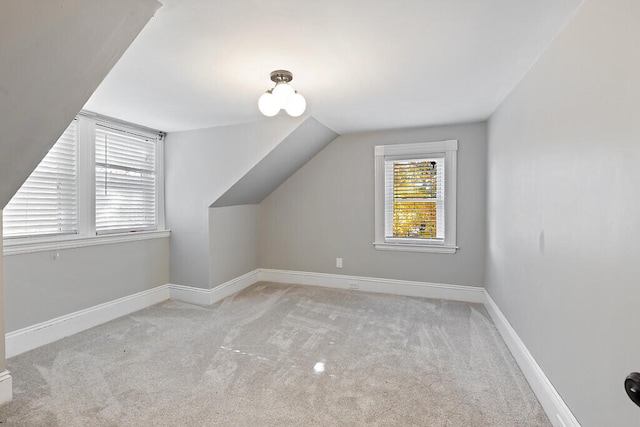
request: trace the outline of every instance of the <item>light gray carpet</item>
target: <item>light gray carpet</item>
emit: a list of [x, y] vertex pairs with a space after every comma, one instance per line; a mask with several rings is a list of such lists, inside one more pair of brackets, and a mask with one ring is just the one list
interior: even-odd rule
[[1, 426], [455, 426], [549, 426], [549, 422], [482, 305], [267, 283], [260, 283], [209, 308], [168, 301], [8, 360], [14, 383], [14, 400], [0, 407]]

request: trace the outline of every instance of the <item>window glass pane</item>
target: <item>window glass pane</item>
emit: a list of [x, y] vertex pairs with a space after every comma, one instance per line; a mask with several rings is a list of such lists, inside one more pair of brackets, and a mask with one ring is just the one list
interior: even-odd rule
[[77, 196], [77, 120], [74, 120], [6, 206], [3, 212], [3, 235], [7, 238], [14, 237], [42, 236], [78, 233]]
[[397, 238], [444, 239], [444, 158], [430, 158], [428, 159], [418, 159], [387, 161], [385, 167], [386, 196], [385, 205], [387, 223], [385, 227], [387, 237]]
[[414, 201], [394, 201], [393, 216], [393, 237], [428, 238], [432, 239], [437, 237], [437, 227], [436, 202]]

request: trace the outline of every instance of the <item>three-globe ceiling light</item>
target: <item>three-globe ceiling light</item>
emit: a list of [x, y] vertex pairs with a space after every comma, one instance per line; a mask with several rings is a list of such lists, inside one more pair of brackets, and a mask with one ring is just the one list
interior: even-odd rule
[[283, 108], [291, 117], [297, 117], [303, 114], [306, 108], [306, 99], [289, 84], [293, 78], [292, 73], [285, 70], [277, 70], [270, 73], [270, 79], [275, 83], [275, 87], [267, 91], [259, 98], [258, 105], [260, 112], [264, 115], [269, 117], [274, 116]]

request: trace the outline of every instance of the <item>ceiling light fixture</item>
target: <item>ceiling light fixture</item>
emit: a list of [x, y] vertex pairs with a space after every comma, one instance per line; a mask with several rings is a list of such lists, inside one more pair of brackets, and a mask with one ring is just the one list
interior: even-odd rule
[[285, 70], [277, 70], [270, 73], [270, 79], [276, 84], [273, 88], [267, 91], [259, 98], [258, 105], [260, 112], [264, 115], [270, 117], [275, 116], [283, 108], [291, 117], [297, 117], [303, 114], [306, 108], [306, 99], [289, 84], [293, 78], [292, 72]]

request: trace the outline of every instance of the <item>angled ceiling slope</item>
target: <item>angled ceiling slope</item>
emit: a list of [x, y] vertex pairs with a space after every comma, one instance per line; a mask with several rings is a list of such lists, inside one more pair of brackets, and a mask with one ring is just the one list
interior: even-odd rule
[[479, 121], [486, 120], [529, 69], [583, 0], [401, 0], [372, 2], [368, 0], [254, 0], [232, 1], [194, 0], [162, 0], [163, 6], [91, 98], [85, 109], [169, 132], [192, 130], [252, 122], [261, 119], [257, 106], [257, 97], [270, 87], [269, 72], [283, 68], [294, 73], [293, 85], [308, 99], [308, 114], [341, 134], [355, 132]]
[[4, 207], [57, 140], [107, 74], [161, 5], [157, 0], [78, 0], [56, 1], [24, 0], [3, 0], [0, 4], [0, 56], [2, 63], [0, 70], [0, 127], [2, 134], [0, 145], [0, 209]]
[[210, 207], [222, 207], [252, 204], [258, 204], [339, 135], [311, 117], [307, 117], [301, 124], [227, 191], [213, 203]]

